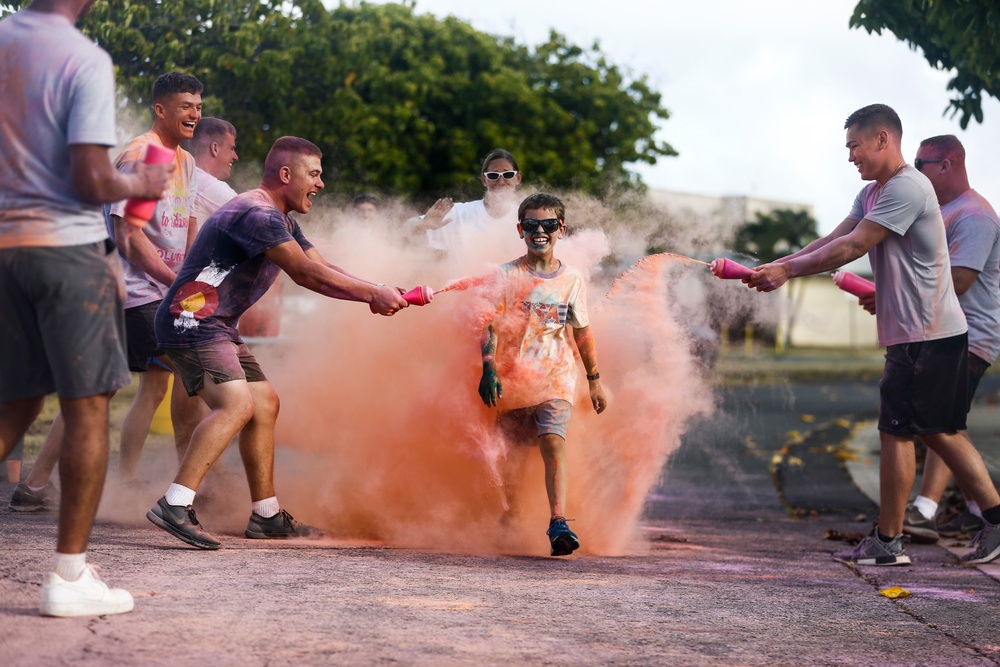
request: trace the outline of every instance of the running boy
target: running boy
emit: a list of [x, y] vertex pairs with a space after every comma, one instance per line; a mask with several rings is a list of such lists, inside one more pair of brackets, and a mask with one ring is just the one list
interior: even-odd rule
[[[570, 418], [577, 374], [574, 352], [566, 336], [567, 324], [571, 326], [576, 344], [586, 369], [591, 402], [599, 414], [608, 405], [598, 374], [595, 342], [590, 330], [586, 304], [586, 287], [582, 273], [554, 258], [554, 246], [565, 231], [565, 206], [556, 196], [540, 193], [526, 198], [518, 208], [518, 232], [528, 248], [524, 256], [500, 267], [497, 289], [497, 308], [495, 316], [484, 331], [483, 372], [479, 388], [480, 397], [489, 408], [503, 404], [500, 422], [505, 429], [533, 421], [545, 469], [545, 480], [551, 514], [548, 532], [553, 556], [569, 555], [580, 546], [578, 537], [567, 525], [564, 515], [568, 483], [565, 438]], [[502, 377], [508, 384], [507, 398], [503, 398]]]

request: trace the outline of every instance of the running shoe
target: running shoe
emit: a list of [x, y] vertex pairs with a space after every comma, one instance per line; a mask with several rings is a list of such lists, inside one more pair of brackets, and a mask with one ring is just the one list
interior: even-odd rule
[[857, 545], [853, 549], [836, 553], [833, 557], [836, 561], [847, 564], [884, 566], [907, 565], [911, 564], [911, 558], [905, 554], [901, 535], [895, 537], [888, 542], [883, 542], [877, 537], [877, 528]]

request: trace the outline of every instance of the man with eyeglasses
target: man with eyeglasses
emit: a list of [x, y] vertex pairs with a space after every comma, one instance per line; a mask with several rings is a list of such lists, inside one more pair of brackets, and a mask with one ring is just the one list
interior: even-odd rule
[[[947, 232], [952, 278], [958, 299], [968, 323], [968, 405], [969, 409], [981, 379], [1000, 352], [1000, 220], [989, 202], [970, 187], [965, 161], [965, 148], [955, 135], [940, 135], [925, 139], [920, 143], [914, 164], [930, 181], [936, 193]], [[914, 541], [934, 543], [942, 536], [954, 538], [979, 531], [983, 528], [982, 512], [975, 500], [967, 497], [967, 509], [949, 518], [946, 513], [938, 514], [938, 506], [951, 478], [951, 471], [938, 454], [928, 449], [918, 496], [907, 509], [902, 531]], [[874, 294], [860, 299], [861, 305], [874, 314], [876, 310]]]
[[911, 561], [903, 548], [902, 535], [907, 502], [915, 477], [914, 437], [918, 434], [929, 447], [938, 453], [955, 473], [962, 488], [983, 508], [984, 526], [974, 541], [974, 549], [960, 560], [967, 564], [985, 563], [1000, 556], [1000, 497], [978, 452], [960, 432], [966, 428], [968, 377], [968, 327], [953, 286], [944, 221], [931, 181], [920, 171], [907, 165], [901, 151], [902, 126], [897, 114], [888, 106], [876, 103], [850, 114], [845, 124], [849, 159], [868, 183], [856, 198], [850, 214], [833, 232], [791, 255], [757, 267], [744, 282], [762, 292], [775, 290], [791, 278], [834, 270], [869, 252], [876, 280], [876, 318], [880, 345], [886, 346], [886, 362], [880, 386], [880, 516], [875, 528], [854, 549], [833, 555], [836, 560], [855, 565], [908, 565]]

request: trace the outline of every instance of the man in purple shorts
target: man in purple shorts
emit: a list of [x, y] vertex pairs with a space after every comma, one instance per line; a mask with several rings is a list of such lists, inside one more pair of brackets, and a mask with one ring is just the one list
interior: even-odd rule
[[41, 586], [41, 614], [53, 616], [87, 616], [130, 612], [135, 602], [126, 590], [109, 588], [86, 561], [86, 548], [104, 484], [109, 453], [108, 412], [110, 394], [130, 382], [124, 347], [122, 268], [106, 230], [100, 204], [130, 197], [158, 199], [164, 194], [169, 168], [143, 166], [127, 176], [113, 169], [107, 150], [116, 143], [114, 74], [110, 56], [73, 27], [92, 2], [88, 0], [36, 0], [28, 7], [0, 21], [0, 80], [5, 81], [5, 101], [0, 106], [0, 313], [0, 450], [5, 458], [41, 411], [46, 394], [57, 392], [65, 425], [59, 453], [62, 492], [55, 559]]
[[985, 563], [1000, 555], [1000, 500], [983, 460], [970, 441], [962, 436], [968, 404], [968, 347], [967, 324], [954, 289], [944, 222], [933, 186], [924, 173], [906, 164], [901, 151], [902, 126], [897, 114], [887, 105], [873, 104], [852, 113], [845, 123], [848, 157], [868, 183], [858, 195], [849, 215], [834, 231], [793, 254], [758, 267], [744, 282], [760, 291], [773, 291], [792, 278], [836, 269], [868, 252], [877, 284], [876, 313], [879, 344], [886, 346], [886, 361], [880, 387], [880, 517], [872, 533], [851, 550], [835, 554], [837, 561], [862, 565], [905, 565], [911, 562], [902, 541], [904, 515], [915, 476], [914, 436], [918, 436], [950, 466], [962, 488], [983, 508], [984, 526], [974, 541], [974, 550], [961, 559], [968, 564]]
[[185, 542], [203, 549], [219, 549], [220, 542], [201, 528], [192, 505], [196, 492], [210, 468], [237, 434], [252, 499], [251, 516], [244, 535], [249, 538], [265, 539], [318, 536], [319, 531], [294, 521], [278, 504], [273, 483], [274, 430], [278, 412], [278, 396], [236, 330], [240, 316], [264, 294], [283, 270], [299, 285], [332, 298], [367, 302], [378, 314], [391, 315], [408, 305], [397, 289], [363, 280], [327, 262], [305, 237], [290, 211], [306, 214], [323, 185], [320, 148], [298, 137], [279, 137], [266, 157], [260, 188], [241, 194], [220, 208], [204, 224], [176, 278], [156, 312], [155, 329], [158, 342], [174, 364], [190, 396], [200, 395], [211, 411], [195, 429], [177, 475], [164, 496], [147, 513], [148, 520]]

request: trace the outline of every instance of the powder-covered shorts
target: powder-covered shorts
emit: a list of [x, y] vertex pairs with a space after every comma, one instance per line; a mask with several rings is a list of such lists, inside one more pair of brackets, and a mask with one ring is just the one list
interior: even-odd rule
[[62, 398], [81, 398], [115, 391], [131, 383], [125, 355], [125, 331], [123, 314], [125, 291], [121, 264], [112, 243], [106, 241], [76, 246], [7, 248], [0, 251], [0, 403], [42, 397], [55, 391]]
[[167, 348], [166, 352], [181, 378], [189, 396], [196, 396], [198, 391], [204, 387], [204, 375], [208, 374], [216, 384], [239, 380], [250, 382], [267, 381], [258, 362], [245, 344], [238, 344], [227, 340], [209, 343], [201, 346], [188, 348]]
[[566, 400], [555, 399], [530, 407], [515, 409], [501, 414], [498, 418], [498, 423], [508, 437], [515, 441], [531, 441], [533, 430], [536, 438], [548, 434], [557, 435], [565, 439], [572, 412], [572, 404]]
[[896, 435], [913, 435], [955, 432], [966, 428], [966, 416], [969, 405], [969, 390], [967, 333], [949, 338], [888, 346], [885, 356], [886, 362], [880, 385], [880, 413], [878, 427], [880, 431]]

